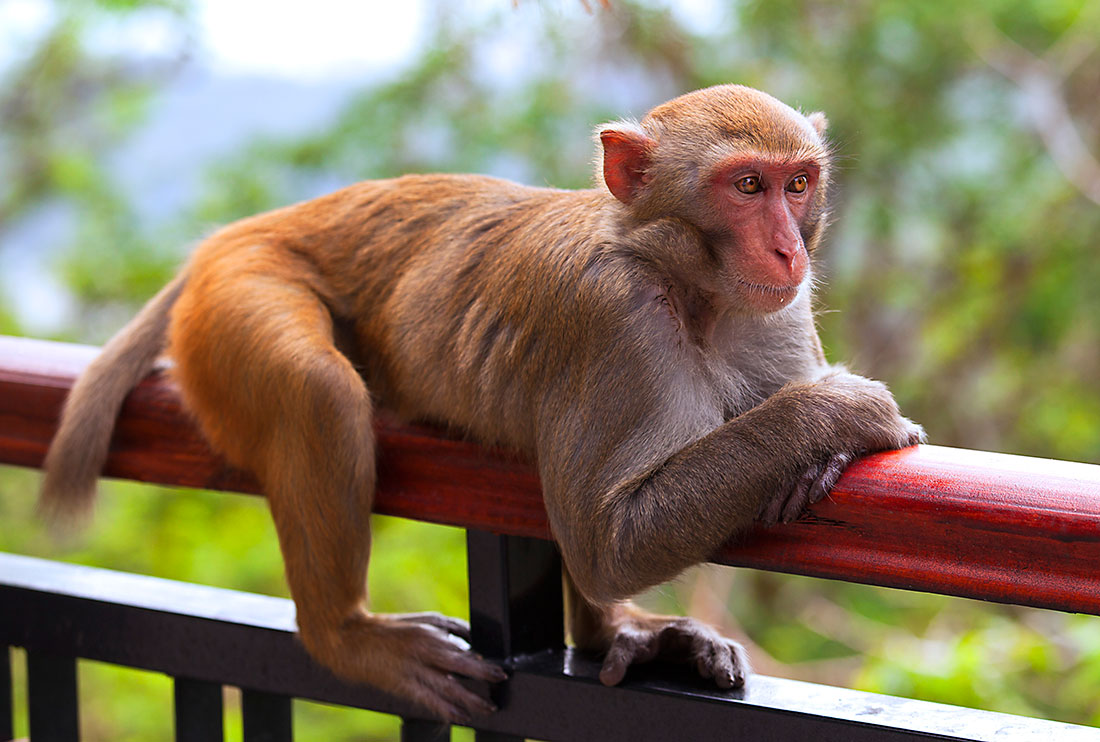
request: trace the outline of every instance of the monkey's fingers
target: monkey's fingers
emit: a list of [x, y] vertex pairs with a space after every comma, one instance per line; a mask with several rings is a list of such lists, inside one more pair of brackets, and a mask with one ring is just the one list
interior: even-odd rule
[[799, 487], [809, 478], [809, 485], [800, 495], [799, 499], [792, 497], [788, 499], [782, 513], [783, 522], [788, 523], [798, 518], [806, 506], [820, 501], [827, 496], [854, 458], [854, 454], [838, 453], [830, 457], [823, 467], [816, 468], [817, 475], [812, 477], [813, 468], [799, 481]]
[[906, 418], [905, 421], [908, 425], [909, 429], [908, 434], [908, 445], [911, 446], [921, 444], [927, 442], [927, 435], [922, 426]]
[[757, 518], [758, 522], [765, 527], [769, 527], [774, 525], [778, 522], [782, 507], [783, 500], [779, 497], [775, 497], [769, 500]]
[[766, 504], [758, 519], [764, 526], [769, 527], [774, 525], [781, 521], [789, 523], [788, 513], [795, 512], [795, 518], [810, 501], [810, 492], [814, 484], [820, 476], [823, 467], [817, 463], [809, 467], [798, 479], [787, 493], [776, 496]]

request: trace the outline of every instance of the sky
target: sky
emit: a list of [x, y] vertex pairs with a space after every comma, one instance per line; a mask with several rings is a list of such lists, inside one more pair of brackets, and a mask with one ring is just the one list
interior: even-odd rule
[[[203, 63], [219, 75], [256, 75], [302, 81], [369, 76], [395, 68], [411, 56], [422, 37], [430, 7], [426, 0], [299, 0], [192, 0]], [[50, 0], [0, 0], [0, 71], [20, 57], [49, 26], [55, 4]], [[103, 25], [97, 42], [101, 47], [153, 53], [173, 48], [171, 36], [177, 25], [167, 21], [169, 11], [152, 8], [122, 17], [117, 23]], [[599, 14], [599, 0], [455, 0], [462, 13], [481, 14], [506, 7], [519, 15], [537, 16], [544, 11], [584, 14], [586, 6]], [[668, 7], [690, 28], [701, 31], [713, 24], [716, 16], [723, 13], [723, 3], [712, 0], [667, 0]]]
[[[203, 62], [220, 74], [260, 75], [300, 80], [358, 76], [391, 67], [408, 58], [415, 49], [424, 24], [425, 6], [423, 0], [401, 0], [397, 2], [349, 2], [345, 0], [311, 0], [307, 3], [271, 0], [196, 0], [195, 9]], [[54, 5], [48, 0], [0, 0], [0, 69], [14, 62], [49, 25]], [[172, 24], [166, 22], [165, 11], [152, 8], [105, 26], [94, 44], [153, 53], [171, 47]]]
[[[226, 74], [261, 74], [305, 80], [361, 75], [397, 64], [409, 57], [415, 49], [424, 21], [424, 3], [419, 0], [371, 2], [349, 2], [345, 0], [311, 0], [307, 3], [278, 0], [201, 0], [197, 3], [203, 44], [209, 54], [210, 64]], [[263, 18], [263, 32], [255, 32], [256, 18]], [[339, 23], [317, 21], [338, 18]]]

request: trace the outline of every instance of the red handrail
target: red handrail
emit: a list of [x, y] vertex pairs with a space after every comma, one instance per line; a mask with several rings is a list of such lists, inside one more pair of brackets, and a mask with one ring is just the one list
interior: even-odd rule
[[[1100, 615], [1100, 466], [929, 446], [866, 457], [849, 468], [828, 500], [816, 505], [796, 523], [757, 532], [723, 549], [714, 560], [724, 563]], [[380, 450], [377, 512], [521, 536], [550, 537], [536, 475], [531, 465], [514, 456], [381, 416], [376, 426]], [[173, 384], [162, 374], [153, 374], [130, 395], [122, 411], [105, 475], [156, 483], [256, 493], [256, 484], [248, 474], [230, 468], [205, 445], [183, 412]], [[0, 337], [0, 463], [40, 467], [66, 391], [98, 349], [22, 338]]]

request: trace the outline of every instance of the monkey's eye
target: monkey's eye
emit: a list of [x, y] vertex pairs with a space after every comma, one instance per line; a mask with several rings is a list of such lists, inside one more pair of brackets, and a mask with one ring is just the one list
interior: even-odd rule
[[808, 177], [804, 174], [800, 174], [793, 179], [788, 185], [786, 190], [792, 193], [799, 194], [805, 192], [808, 186]]
[[735, 184], [736, 189], [745, 194], [753, 194], [763, 190], [758, 176], [747, 176], [738, 180]]

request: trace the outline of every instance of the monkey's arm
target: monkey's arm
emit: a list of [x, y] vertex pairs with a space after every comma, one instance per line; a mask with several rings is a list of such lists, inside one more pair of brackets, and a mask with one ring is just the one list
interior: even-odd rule
[[[805, 481], [822, 481], [827, 492], [850, 459], [863, 452], [902, 447], [920, 441], [922, 429], [901, 416], [889, 391], [880, 383], [838, 371], [813, 382], [788, 384], [765, 402], [665, 456], [654, 450], [642, 455], [657, 461], [601, 492], [592, 492], [592, 485], [615, 477], [614, 468], [624, 466], [623, 451], [639, 452], [639, 439], [626, 441], [614, 451], [589, 446], [591, 471], [582, 466], [584, 448], [572, 447], [565, 466], [556, 466], [552, 454], [541, 458], [548, 509], [566, 562], [570, 632], [579, 647], [607, 653], [600, 679], [609, 684], [620, 682], [630, 664], [658, 658], [693, 663], [704, 677], [712, 677], [721, 687], [741, 686], [749, 669], [742, 647], [695, 619], [651, 615], [622, 600], [671, 578], [685, 568], [710, 557], [725, 540], [746, 530], [769, 504], [805, 506], [789, 493], [806, 493]], [[659, 430], [647, 439], [659, 446]], [[566, 422], [561, 429], [576, 430]]]
[[[758, 406], [704, 434], [676, 451], [658, 450], [667, 440], [659, 429], [642, 431], [610, 451], [607, 446], [587, 446], [574, 435], [564, 435], [556, 442], [545, 436], [540, 461], [548, 510], [567, 565], [582, 594], [597, 602], [623, 599], [669, 579], [687, 567], [706, 559], [727, 539], [746, 530], [774, 497], [786, 497], [798, 480], [842, 454], [848, 456], [916, 444], [922, 435], [921, 428], [900, 415], [892, 396], [883, 384], [840, 372], [810, 383], [791, 383]], [[601, 432], [591, 424], [630, 407], [625, 400], [606, 399], [596, 416], [588, 416], [587, 439], [601, 441]], [[579, 427], [560, 420], [560, 430], [576, 431]]]

